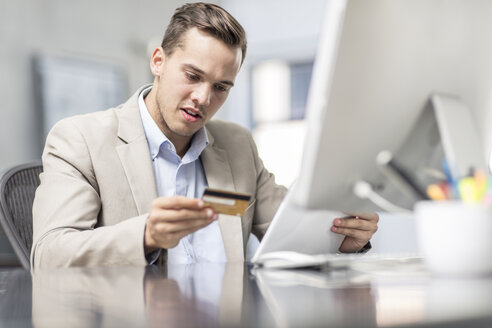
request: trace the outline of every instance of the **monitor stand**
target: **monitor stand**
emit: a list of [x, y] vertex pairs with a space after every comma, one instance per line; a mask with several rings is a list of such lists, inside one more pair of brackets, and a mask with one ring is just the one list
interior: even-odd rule
[[[428, 198], [425, 191], [426, 187], [432, 183], [446, 179], [446, 172], [454, 180], [467, 176], [473, 169], [480, 169], [485, 172], [487, 162], [482, 154], [482, 144], [468, 106], [456, 96], [436, 93], [430, 96], [427, 106], [423, 110], [401, 147], [394, 154], [384, 149], [380, 152], [375, 160], [381, 172], [386, 180], [383, 184], [383, 188], [376, 189], [365, 181], [360, 181], [355, 184], [353, 191], [360, 198], [364, 198], [369, 200], [379, 207], [389, 212], [402, 212], [411, 210], [415, 202]], [[447, 167], [443, 168], [444, 163]]]

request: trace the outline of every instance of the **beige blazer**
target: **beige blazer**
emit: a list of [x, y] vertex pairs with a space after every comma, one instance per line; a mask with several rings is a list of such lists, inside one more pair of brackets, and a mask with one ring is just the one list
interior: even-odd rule
[[[99, 112], [68, 118], [57, 123], [48, 134], [42, 158], [44, 171], [40, 176], [41, 184], [37, 190], [33, 206], [33, 244], [31, 254], [32, 268], [48, 267], [115, 265], [146, 265], [143, 242], [145, 224], [152, 199], [157, 197], [156, 185], [149, 151], [140, 116], [137, 101], [141, 88], [125, 103], [118, 107]], [[228, 262], [243, 261], [248, 238], [251, 231], [261, 239], [286, 192], [284, 187], [276, 185], [273, 176], [264, 168], [251, 135], [248, 130], [232, 123], [211, 120], [206, 126], [209, 139], [209, 144], [200, 156], [209, 187], [252, 193], [253, 198], [243, 218], [219, 215], [219, 222]]]

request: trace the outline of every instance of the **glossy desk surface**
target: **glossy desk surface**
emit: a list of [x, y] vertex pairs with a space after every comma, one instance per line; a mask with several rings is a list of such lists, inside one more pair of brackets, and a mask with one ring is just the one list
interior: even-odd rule
[[463, 278], [435, 277], [427, 273], [419, 261], [400, 263], [378, 261], [358, 264], [351, 268], [328, 271], [302, 270], [286, 270], [282, 271], [252, 269], [242, 264], [204, 264], [189, 266], [170, 266], [166, 268], [146, 267], [79, 268], [41, 271], [32, 273], [19, 269], [0, 269], [0, 327], [217, 327], [369, 327], [420, 326], [443, 327], [492, 327], [492, 276]]

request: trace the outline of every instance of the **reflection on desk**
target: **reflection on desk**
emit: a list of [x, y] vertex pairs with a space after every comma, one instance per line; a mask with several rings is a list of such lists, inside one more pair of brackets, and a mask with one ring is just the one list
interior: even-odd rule
[[250, 270], [242, 264], [217, 264], [175, 265], [166, 268], [146, 267], [77, 268], [40, 271], [32, 274], [20, 269], [1, 269], [0, 274], [0, 327], [7, 327], [253, 327], [394, 327], [398, 326], [417, 327], [455, 327], [492, 326], [492, 276], [454, 279], [433, 277], [413, 262], [405, 272], [405, 264], [399, 264], [398, 270], [390, 272], [386, 263], [378, 270], [377, 263], [344, 270], [324, 271], [290, 270]]
[[240, 322], [241, 306], [244, 268], [243, 264], [229, 265], [197, 264], [195, 265], [174, 265], [167, 268], [151, 267], [123, 267], [70, 269], [35, 272], [32, 276], [33, 291], [32, 306], [32, 320], [35, 327], [140, 327], [144, 326], [155, 327], [174, 327], [178, 326], [191, 327], [207, 327], [226, 326]]
[[372, 327], [376, 326], [375, 302], [371, 285], [368, 279], [354, 272], [344, 271], [321, 272], [315, 271], [281, 270], [255, 270], [254, 274], [256, 277], [258, 286], [273, 317], [277, 327], [303, 327], [308, 321], [310, 326], [321, 327], [325, 326], [342, 327]]

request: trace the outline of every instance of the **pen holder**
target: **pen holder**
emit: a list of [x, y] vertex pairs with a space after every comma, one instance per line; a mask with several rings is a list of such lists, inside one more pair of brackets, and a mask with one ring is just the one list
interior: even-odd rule
[[441, 275], [482, 275], [492, 273], [492, 207], [479, 204], [466, 204], [460, 201], [421, 201], [414, 206], [417, 228], [417, 238], [420, 251], [429, 270], [433, 273]]

